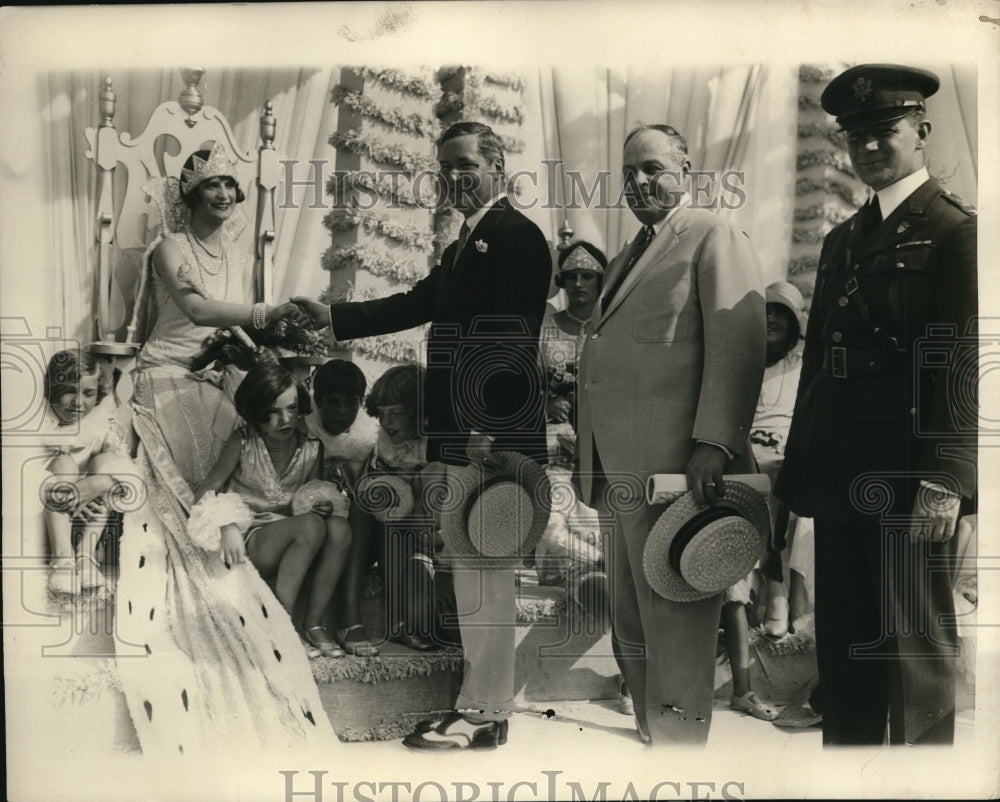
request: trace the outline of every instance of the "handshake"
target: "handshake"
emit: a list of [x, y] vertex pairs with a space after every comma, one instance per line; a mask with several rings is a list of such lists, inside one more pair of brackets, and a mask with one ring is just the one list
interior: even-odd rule
[[314, 329], [320, 329], [330, 325], [330, 313], [327, 305], [306, 297], [298, 296], [279, 306], [274, 308], [267, 318], [275, 320], [289, 320], [294, 323], [303, 326], [308, 326]]

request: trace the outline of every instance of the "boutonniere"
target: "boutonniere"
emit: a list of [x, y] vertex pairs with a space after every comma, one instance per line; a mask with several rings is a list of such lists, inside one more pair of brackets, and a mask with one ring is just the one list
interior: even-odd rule
[[478, 252], [486, 254], [488, 250], [488, 244], [484, 240], [480, 239], [475, 242], [475, 246]]

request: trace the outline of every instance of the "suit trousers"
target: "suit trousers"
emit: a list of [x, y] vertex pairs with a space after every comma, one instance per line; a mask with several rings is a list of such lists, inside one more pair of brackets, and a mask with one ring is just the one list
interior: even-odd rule
[[704, 745], [707, 740], [713, 710], [715, 667], [722, 594], [691, 603], [680, 603], [664, 599], [648, 585], [642, 566], [643, 551], [652, 524], [665, 507], [640, 504], [638, 509], [611, 509], [604, 503], [608, 481], [599, 473], [594, 479], [593, 496], [601, 512], [612, 518], [613, 526], [606, 570], [611, 584], [613, 636], [619, 665], [632, 697], [640, 731], [649, 736], [654, 746], [673, 744]]
[[955, 614], [951, 591], [953, 539], [942, 544], [911, 540], [905, 526], [893, 527], [878, 521], [857, 523], [815, 519], [815, 603], [817, 654], [822, 700], [824, 745], [879, 745], [885, 742], [887, 721], [890, 744], [948, 744], [953, 742], [956, 674], [959, 655], [957, 633], [949, 618]]
[[[456, 607], [463, 651], [464, 667], [462, 684], [455, 706], [457, 710], [471, 712], [475, 717], [487, 720], [501, 720], [509, 717], [513, 709], [516, 623], [516, 603], [515, 570], [508, 562], [498, 567], [464, 567], [458, 561], [452, 568]], [[443, 472], [460, 470], [454, 466], [437, 463]], [[446, 546], [442, 554], [442, 562], [451, 563]]]

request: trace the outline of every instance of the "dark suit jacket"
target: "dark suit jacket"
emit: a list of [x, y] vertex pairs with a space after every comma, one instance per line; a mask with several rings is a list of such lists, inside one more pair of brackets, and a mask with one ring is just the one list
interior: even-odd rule
[[460, 465], [471, 430], [496, 437], [494, 449], [516, 450], [538, 459], [545, 459], [544, 386], [538, 356], [538, 341], [550, 283], [552, 264], [549, 248], [540, 229], [505, 200], [499, 200], [475, 227], [454, 265], [455, 242], [445, 250], [440, 264], [408, 291], [372, 301], [331, 305], [332, 326], [337, 339], [352, 339], [408, 329], [430, 321], [427, 343], [427, 372], [421, 400], [429, 458]]
[[[931, 180], [924, 183], [863, 240], [854, 230], [857, 215], [831, 231], [824, 241], [809, 320], [798, 395], [783, 466], [774, 491], [796, 514], [844, 521], [868, 519], [886, 512], [909, 514], [917, 485], [914, 479], [934, 479], [970, 499], [976, 490], [977, 360], [974, 340], [966, 339], [969, 324], [977, 311], [977, 257], [976, 218], [972, 210]], [[844, 285], [853, 277], [870, 310], [871, 324], [867, 323]], [[867, 483], [854, 481], [867, 471], [882, 474], [877, 486]], [[832, 377], [834, 358], [842, 359], [847, 378]], [[884, 341], [890, 335], [899, 341], [898, 353], [891, 354]]]

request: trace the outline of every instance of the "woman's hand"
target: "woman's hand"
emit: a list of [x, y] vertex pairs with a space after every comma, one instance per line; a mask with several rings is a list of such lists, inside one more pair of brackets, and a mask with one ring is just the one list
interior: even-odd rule
[[287, 319], [294, 323], [303, 326], [307, 326], [311, 323], [310, 318], [300, 307], [290, 301], [278, 306], [269, 307], [267, 311], [266, 318], [267, 322], [273, 322]]
[[334, 509], [332, 501], [327, 500], [316, 501], [312, 506], [312, 512], [325, 519], [330, 517], [332, 514]]
[[230, 566], [236, 565], [242, 563], [246, 560], [246, 554], [244, 540], [239, 528], [232, 524], [228, 524], [222, 528], [221, 540], [220, 545], [221, 555], [224, 561]]

